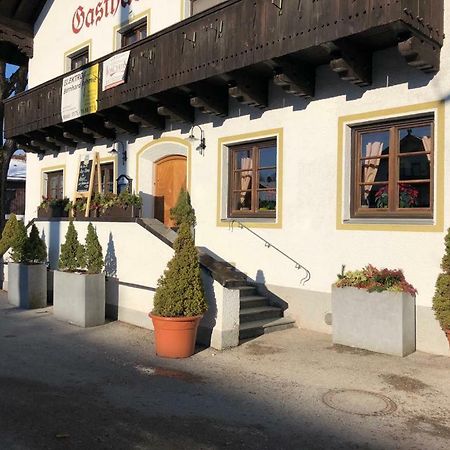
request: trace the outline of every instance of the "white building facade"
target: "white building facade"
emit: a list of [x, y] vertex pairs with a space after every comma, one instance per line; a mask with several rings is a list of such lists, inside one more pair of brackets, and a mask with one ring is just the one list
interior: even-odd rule
[[[196, 244], [246, 274], [249, 279], [264, 286], [286, 307], [285, 315], [294, 318], [298, 327], [331, 334], [331, 288], [343, 266], [350, 270], [370, 264], [378, 267], [401, 268], [417, 290], [417, 350], [449, 356], [447, 341], [430, 307], [444, 249], [444, 235], [450, 224], [450, 182], [446, 174], [450, 161], [447, 139], [450, 74], [450, 46], [446, 39], [441, 51], [439, 72], [429, 74], [410, 66], [395, 46], [373, 52], [371, 85], [363, 87], [349, 83], [325, 64], [316, 65], [313, 98], [294, 96], [275, 83], [268, 83], [268, 106], [262, 110], [229, 97], [227, 117], [212, 116], [196, 111], [193, 124], [168, 119], [162, 131], [141, 127], [137, 135], [119, 131], [114, 140], [98, 137], [93, 144], [78, 143], [75, 149], [27, 157], [26, 220], [35, 219], [42, 196], [46, 196], [53, 173], [57, 175], [62, 197], [74, 198], [80, 162], [97, 151], [102, 165], [108, 168], [112, 181], [124, 174], [132, 178], [133, 191], [143, 198], [142, 217], [168, 221], [157, 210], [161, 192], [187, 186], [197, 215]], [[35, 26], [34, 57], [30, 60], [29, 87], [35, 87], [115, 51], [174, 27], [191, 14], [191, 2], [176, 0], [103, 0], [48, 1]], [[148, 316], [157, 279], [171, 255], [171, 249], [132, 223], [97, 223], [104, 250], [113, 248], [114, 274], [121, 282], [114, 301], [121, 319], [142, 326], [152, 327]], [[49, 243], [51, 263], [55, 269], [57, 254], [68, 223], [38, 222]], [[444, 8], [444, 32], [450, 33], [450, 9]], [[187, 139], [192, 132], [198, 140], [204, 134], [205, 149]], [[186, 36], [185, 45], [195, 46], [202, 38], [198, 36]], [[210, 320], [226, 312], [226, 305], [218, 305]], [[169, 53], [163, 56], [163, 64], [177, 65]], [[77, 227], [82, 237], [87, 224], [81, 221]], [[214, 33], [221, 33], [220, 24], [213, 24]], [[218, 9], [236, 2], [219, 3]]]

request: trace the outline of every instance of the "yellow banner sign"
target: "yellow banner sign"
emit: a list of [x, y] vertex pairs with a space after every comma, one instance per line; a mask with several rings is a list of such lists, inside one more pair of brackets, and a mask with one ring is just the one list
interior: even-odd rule
[[99, 65], [96, 64], [88, 68], [75, 73], [68, 76], [63, 79], [62, 94], [61, 113], [63, 122], [71, 120], [87, 114], [96, 113], [98, 106]]

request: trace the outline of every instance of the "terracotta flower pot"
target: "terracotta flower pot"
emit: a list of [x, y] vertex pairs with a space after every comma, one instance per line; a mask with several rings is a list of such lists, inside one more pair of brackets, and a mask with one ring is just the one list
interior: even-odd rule
[[156, 354], [161, 357], [170, 358], [185, 358], [194, 354], [197, 331], [198, 326], [202, 316], [188, 317], [164, 317], [153, 315], [151, 312], [149, 315], [153, 322], [155, 332]]

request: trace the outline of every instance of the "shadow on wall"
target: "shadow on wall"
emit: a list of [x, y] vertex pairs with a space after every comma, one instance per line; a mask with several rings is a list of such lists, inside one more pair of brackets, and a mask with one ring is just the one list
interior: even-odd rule
[[285, 301], [270, 291], [266, 286], [266, 280], [263, 269], [258, 269], [255, 276], [255, 280], [254, 280], [257, 285], [257, 290], [261, 295], [266, 296], [269, 300], [270, 304], [282, 308], [283, 311], [285, 311], [289, 308], [289, 304]]
[[153, 218], [154, 216], [154, 196], [150, 194], [140, 191], [139, 194], [142, 200], [142, 217], [145, 218]]
[[[47, 241], [46, 239], [47, 245], [48, 256], [49, 264], [49, 268], [55, 270], [58, 268], [59, 256], [61, 241], [60, 233], [61, 229], [61, 221], [49, 221], [49, 233]], [[45, 234], [43, 231], [42, 236], [45, 240]]]
[[113, 237], [113, 235], [110, 231], [105, 256], [105, 265], [104, 267], [106, 275], [106, 298], [105, 313], [107, 318], [111, 320], [118, 320], [119, 298], [119, 280], [117, 277], [117, 259]]
[[197, 340], [200, 343], [204, 345], [210, 346], [212, 332], [216, 325], [217, 317], [217, 300], [215, 295], [214, 286], [214, 280], [205, 270], [201, 270], [201, 276], [205, 294], [208, 306], [208, 309], [200, 323]]

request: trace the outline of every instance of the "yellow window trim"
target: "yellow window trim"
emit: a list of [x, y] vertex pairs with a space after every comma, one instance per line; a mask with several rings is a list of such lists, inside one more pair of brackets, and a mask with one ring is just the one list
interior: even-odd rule
[[276, 218], [274, 222], [253, 222], [244, 220], [243, 223], [250, 228], [272, 228], [277, 229], [282, 228], [282, 219], [283, 179], [283, 128], [276, 128], [255, 132], [223, 137], [218, 140], [218, 160], [217, 177], [218, 181], [217, 190], [217, 200], [216, 223], [218, 227], [229, 227], [233, 219], [222, 219], [222, 215], [223, 197], [222, 193], [223, 181], [222, 176], [224, 147], [232, 144], [236, 144], [263, 138], [277, 138], [277, 201]]
[[140, 184], [139, 175], [139, 168], [141, 156], [147, 151], [151, 149], [154, 146], [166, 143], [178, 144], [187, 148], [187, 188], [188, 192], [191, 192], [191, 167], [192, 147], [191, 143], [187, 140], [182, 138], [174, 137], [161, 137], [163, 138], [156, 139], [144, 145], [136, 154], [136, 182], [135, 187], [136, 193], [138, 193]]
[[86, 47], [88, 47], [88, 56], [89, 62], [92, 61], [92, 39], [88, 39], [90, 40], [85, 41], [78, 45], [68, 50], [64, 53], [63, 68], [63, 73], [69, 72], [71, 69], [70, 70], [69, 60], [72, 55], [78, 51]]
[[44, 194], [44, 175], [48, 173], [60, 171], [62, 170], [63, 172], [63, 198], [66, 197], [66, 165], [60, 165], [56, 166], [50, 166], [42, 168], [41, 169], [41, 187], [40, 185], [41, 198], [46, 195], [46, 191]]
[[[438, 101], [413, 105], [339, 117], [338, 123], [337, 175], [336, 225], [337, 230], [405, 231], [414, 232], [442, 232], [444, 228], [444, 184], [445, 168], [444, 164], [445, 154], [445, 105], [443, 101]], [[432, 224], [394, 223], [370, 223], [368, 218], [366, 223], [349, 223], [344, 221], [344, 200], [343, 196], [345, 179], [344, 175], [345, 133], [348, 125], [384, 119], [389, 119], [411, 115], [434, 112], [436, 142], [435, 143], [435, 194], [434, 217]]]
[[150, 26], [151, 14], [151, 10], [147, 9], [141, 13], [130, 17], [129, 18], [113, 28], [113, 51], [121, 49], [121, 37], [120, 30], [123, 28], [133, 24], [139, 21], [144, 18], [146, 18], [147, 32], [147, 36], [149, 36], [151, 28]]

